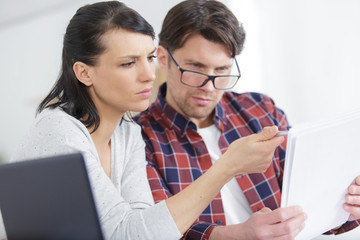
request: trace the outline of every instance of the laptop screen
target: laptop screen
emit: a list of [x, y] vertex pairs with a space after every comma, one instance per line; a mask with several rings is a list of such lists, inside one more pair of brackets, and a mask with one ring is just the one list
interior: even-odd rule
[[0, 165], [0, 207], [8, 239], [103, 239], [96, 209], [83, 157], [80, 153], [76, 153], [19, 162]]

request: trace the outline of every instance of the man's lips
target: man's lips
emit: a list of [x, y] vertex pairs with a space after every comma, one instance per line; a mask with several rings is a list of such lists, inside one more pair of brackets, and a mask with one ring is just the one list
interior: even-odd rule
[[212, 101], [211, 99], [203, 97], [197, 97], [193, 96], [192, 98], [194, 102], [198, 104], [199, 105], [205, 106], [211, 103]]

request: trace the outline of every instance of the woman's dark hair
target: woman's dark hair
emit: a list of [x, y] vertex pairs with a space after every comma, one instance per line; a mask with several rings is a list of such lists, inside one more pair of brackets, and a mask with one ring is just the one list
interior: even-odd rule
[[245, 32], [242, 26], [232, 12], [221, 2], [209, 0], [188, 0], [180, 3], [175, 6], [169, 11], [164, 20], [161, 31], [159, 35], [159, 45], [169, 49], [171, 51], [181, 48], [189, 37], [194, 34], [201, 34], [206, 39], [213, 42], [223, 44], [228, 47], [229, 50], [232, 57], [234, 57], [240, 53], [243, 47], [245, 36]]
[[52, 108], [61, 107], [65, 112], [81, 121], [88, 128], [92, 127], [92, 133], [96, 130], [100, 123], [100, 118], [97, 110], [88, 92], [87, 88], [84, 84], [77, 80], [73, 70], [73, 63], [79, 61], [91, 66], [95, 66], [99, 56], [106, 50], [104, 45], [101, 40], [102, 36], [110, 30], [117, 29], [124, 29], [148, 35], [155, 39], [155, 34], [153, 28], [141, 15], [121, 2], [115, 1], [101, 2], [84, 6], [78, 9], [76, 13], [70, 21], [67, 27], [63, 42], [62, 65], [60, 75], [58, 79], [50, 92], [40, 104], [36, 112], [39, 113], [46, 108]]

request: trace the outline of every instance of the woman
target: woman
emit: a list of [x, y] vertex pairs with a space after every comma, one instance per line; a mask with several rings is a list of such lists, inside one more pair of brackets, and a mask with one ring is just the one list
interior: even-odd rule
[[[27, 159], [42, 156], [75, 152], [83, 152], [100, 220], [106, 239], [178, 239], [200, 214], [225, 183], [237, 174], [264, 171], [269, 165], [275, 148], [283, 141], [283, 137], [274, 137], [277, 131], [276, 127], [265, 129], [262, 133], [238, 140], [232, 144], [227, 152], [200, 178], [180, 193], [164, 201], [154, 205], [146, 175], [145, 146], [140, 133], [140, 127], [124, 115], [128, 111], [141, 111], [147, 109], [155, 74], [154, 51], [154, 30], [138, 13], [118, 1], [97, 3], [80, 8], [69, 23], [64, 37], [61, 75], [47, 97], [40, 104], [35, 122], [14, 159]], [[6, 236], [0, 234], [0, 239]]]

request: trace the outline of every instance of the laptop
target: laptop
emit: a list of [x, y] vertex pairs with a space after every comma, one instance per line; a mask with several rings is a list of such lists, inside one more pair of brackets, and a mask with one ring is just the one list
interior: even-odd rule
[[0, 165], [0, 207], [8, 239], [10, 240], [23, 239], [103, 239], [103, 235], [101, 229], [83, 157], [80, 153], [61, 155], [25, 161]]

